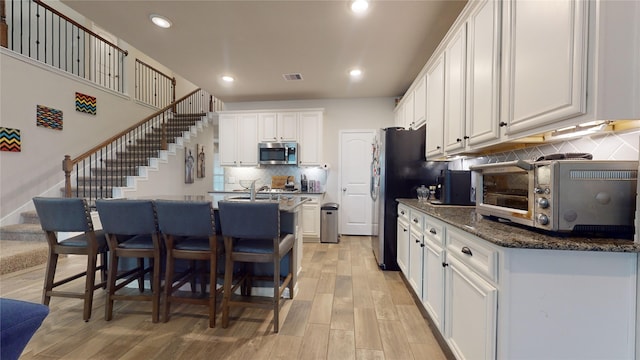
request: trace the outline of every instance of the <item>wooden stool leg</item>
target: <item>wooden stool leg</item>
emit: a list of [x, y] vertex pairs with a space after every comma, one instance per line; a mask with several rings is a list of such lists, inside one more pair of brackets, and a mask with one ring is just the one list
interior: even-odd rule
[[110, 266], [107, 279], [107, 296], [105, 306], [105, 321], [110, 321], [112, 318], [114, 299], [113, 301], [113, 296], [115, 293], [117, 275], [118, 267], [118, 258], [115, 253], [115, 251], [110, 251]]
[[45, 279], [44, 283], [42, 301], [43, 304], [48, 306], [51, 298], [50, 294], [53, 288], [54, 278], [57, 266], [58, 258], [58, 254], [53, 252], [50, 248], [47, 263], [47, 267], [45, 275]]
[[222, 327], [227, 329], [229, 320], [229, 304], [231, 296], [231, 291], [233, 275], [233, 262], [231, 254], [232, 246], [231, 239], [225, 238], [225, 247], [226, 251], [225, 260], [226, 258], [225, 264], [224, 285], [223, 289], [222, 322]]
[[97, 252], [93, 252], [88, 255], [85, 287], [84, 296], [84, 304], [83, 319], [86, 323], [90, 319], [91, 315], [93, 296], [94, 289], [95, 285], [96, 267], [97, 261]]
[[160, 258], [159, 254], [155, 254], [153, 259], [152, 280], [152, 317], [152, 322], [156, 324], [159, 320], [160, 294], [161, 294], [160, 277], [161, 267], [160, 262]]
[[216, 320], [216, 306], [217, 288], [216, 284], [217, 280], [217, 255], [212, 250], [212, 256], [210, 260], [209, 279], [209, 327], [214, 329]]
[[280, 258], [274, 256], [274, 261], [273, 288], [274, 292], [273, 295], [274, 319], [274, 332], [278, 334], [279, 328], [279, 313], [280, 291]]
[[165, 283], [163, 309], [163, 322], [167, 322], [169, 318], [170, 308], [170, 299], [172, 294], [173, 286], [174, 261], [172, 251], [172, 245], [170, 248], [168, 245], [167, 251], [165, 275]]

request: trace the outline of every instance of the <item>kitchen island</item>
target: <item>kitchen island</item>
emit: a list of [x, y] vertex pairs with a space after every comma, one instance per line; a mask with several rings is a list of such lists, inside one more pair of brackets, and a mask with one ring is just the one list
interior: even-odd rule
[[582, 236], [558, 236], [476, 215], [474, 207], [433, 205], [412, 199], [398, 199], [398, 261], [407, 282], [446, 344], [457, 358], [492, 359], [636, 359], [638, 255], [640, 246], [631, 240]]

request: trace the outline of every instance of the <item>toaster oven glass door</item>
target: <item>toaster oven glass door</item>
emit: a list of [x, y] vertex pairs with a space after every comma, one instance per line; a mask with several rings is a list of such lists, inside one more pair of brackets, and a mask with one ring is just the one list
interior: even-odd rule
[[529, 201], [528, 197], [529, 191], [529, 179], [528, 172], [524, 171], [520, 172], [495, 173], [487, 174], [483, 174], [483, 199], [482, 203], [507, 208], [528, 211], [529, 207]]

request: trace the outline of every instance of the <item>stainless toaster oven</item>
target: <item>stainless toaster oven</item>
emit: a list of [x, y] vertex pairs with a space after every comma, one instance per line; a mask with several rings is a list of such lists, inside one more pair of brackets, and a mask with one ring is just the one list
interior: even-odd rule
[[476, 212], [482, 215], [497, 217], [541, 229], [560, 232], [597, 232], [633, 234], [636, 190], [638, 173], [638, 161], [603, 161], [566, 159], [568, 160], [516, 161], [471, 166], [476, 175]]

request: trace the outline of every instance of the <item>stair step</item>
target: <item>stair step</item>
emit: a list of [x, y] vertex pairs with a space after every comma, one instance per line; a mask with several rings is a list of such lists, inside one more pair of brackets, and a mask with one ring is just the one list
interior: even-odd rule
[[14, 272], [42, 264], [46, 263], [48, 256], [48, 242], [43, 241], [0, 240], [0, 275]]
[[27, 211], [21, 212], [21, 223], [26, 224], [35, 224], [40, 225], [39, 218], [36, 211], [34, 210], [30, 210], [32, 211]]
[[32, 241], [46, 241], [46, 236], [39, 223], [37, 224], [19, 224], [7, 225], [0, 228], [0, 239], [7, 240]]
[[118, 187], [127, 185], [127, 176], [115, 176], [101, 177], [95, 176], [97, 177], [86, 177], [78, 179], [78, 184], [82, 186], [82, 185], [87, 186], [89, 185], [94, 186], [109, 186], [113, 187], [114, 186]]

